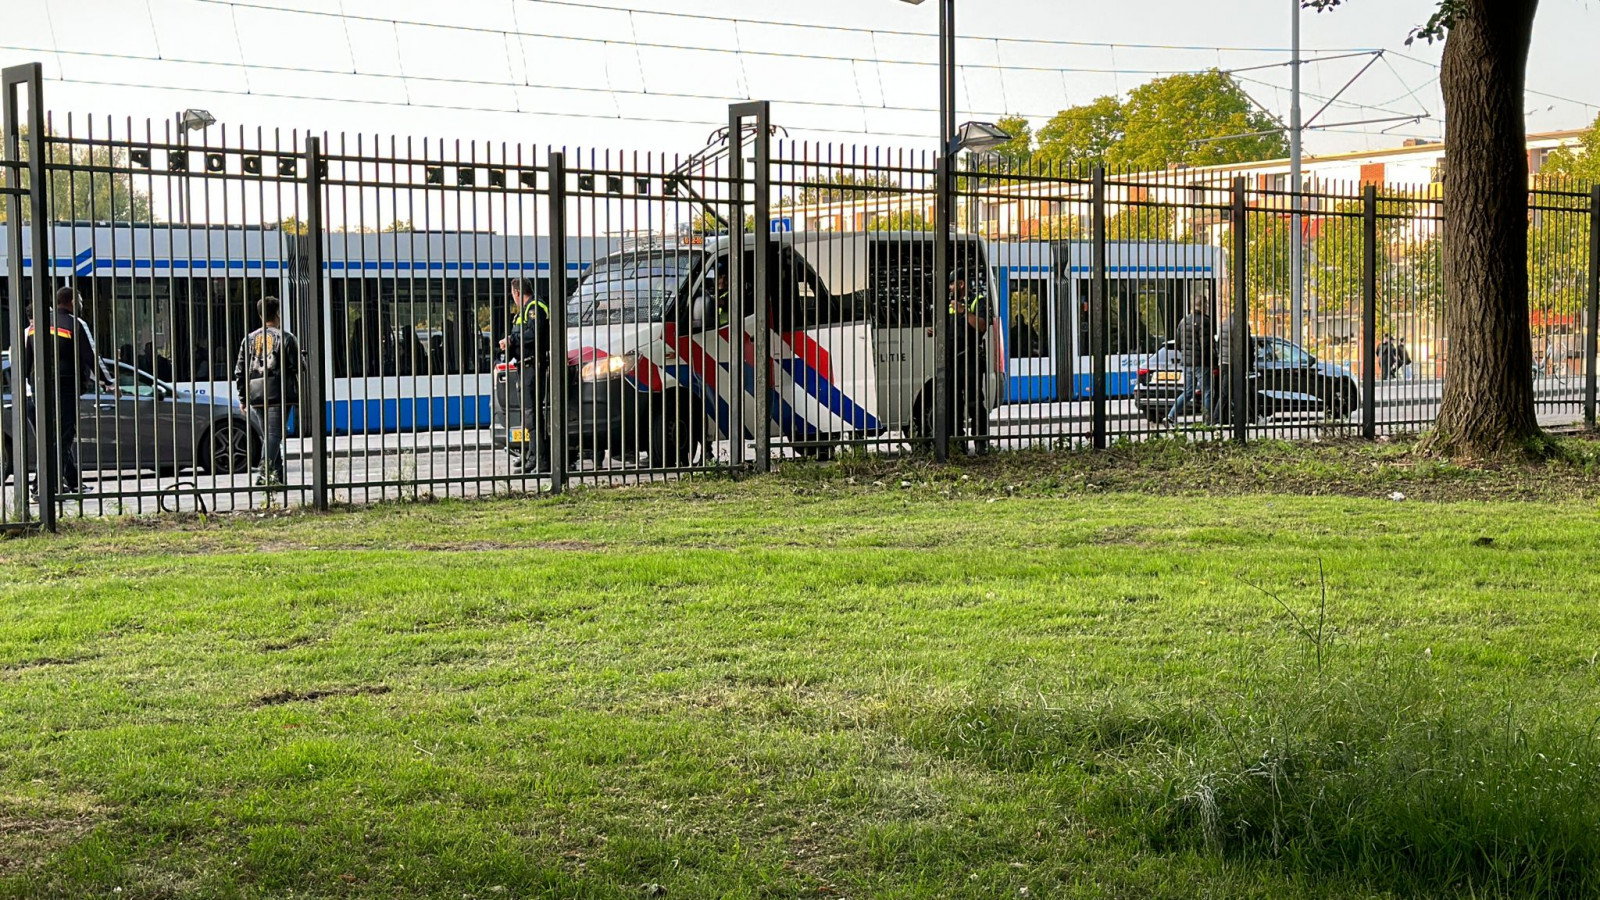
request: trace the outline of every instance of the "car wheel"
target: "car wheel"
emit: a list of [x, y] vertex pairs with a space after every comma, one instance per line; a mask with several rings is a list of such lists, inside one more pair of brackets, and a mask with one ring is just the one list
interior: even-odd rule
[[1148, 422], [1158, 425], [1164, 423], [1165, 419], [1165, 414], [1155, 407], [1147, 407], [1144, 411]]
[[207, 474], [241, 474], [249, 471], [261, 451], [261, 438], [247, 426], [237, 421], [228, 421], [214, 426], [201, 440], [196, 457], [199, 470]]
[[649, 442], [650, 466], [658, 468], [674, 468], [689, 465], [693, 460], [695, 446], [698, 442], [695, 425], [697, 421], [697, 411], [688, 397], [680, 392], [673, 392], [664, 396], [651, 423]]

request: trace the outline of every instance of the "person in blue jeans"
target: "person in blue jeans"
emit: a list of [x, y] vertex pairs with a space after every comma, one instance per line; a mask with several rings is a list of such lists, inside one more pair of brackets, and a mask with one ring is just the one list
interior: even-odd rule
[[1178, 418], [1187, 412], [1192, 398], [1197, 391], [1201, 394], [1201, 413], [1209, 420], [1213, 402], [1214, 384], [1213, 376], [1216, 354], [1211, 320], [1202, 307], [1196, 307], [1178, 325], [1176, 342], [1183, 374], [1183, 384], [1178, 397], [1165, 419], [1169, 425], [1176, 424]]

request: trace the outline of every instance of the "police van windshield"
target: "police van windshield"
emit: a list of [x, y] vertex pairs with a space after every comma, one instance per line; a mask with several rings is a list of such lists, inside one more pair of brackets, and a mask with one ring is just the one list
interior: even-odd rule
[[658, 250], [608, 258], [597, 263], [568, 302], [569, 321], [589, 325], [630, 324], [662, 321], [666, 308], [682, 289], [694, 266], [696, 254], [688, 251]]

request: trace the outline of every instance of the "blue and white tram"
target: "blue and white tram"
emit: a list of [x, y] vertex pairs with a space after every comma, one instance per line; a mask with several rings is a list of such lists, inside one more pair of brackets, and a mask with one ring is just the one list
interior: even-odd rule
[[[1000, 314], [1004, 325], [1010, 403], [1030, 403], [1085, 399], [1093, 395], [1089, 305], [1093, 267], [1093, 243], [1078, 241], [992, 241], [987, 247]], [[1141, 360], [1174, 335], [1178, 323], [1195, 302], [1214, 311], [1224, 270], [1221, 249], [1211, 245], [1176, 242], [1110, 242], [1106, 248], [1106, 295], [1109, 327], [1107, 391], [1110, 397], [1131, 395]]]
[[[327, 377], [331, 386], [329, 413], [335, 434], [489, 427], [491, 410], [490, 398], [499, 339], [507, 333], [510, 304], [508, 288], [511, 278], [533, 279], [542, 298], [548, 302], [551, 292], [549, 239], [474, 232], [407, 232], [330, 234], [324, 264], [328, 318]], [[591, 261], [612, 251], [611, 240], [568, 238], [566, 272], [556, 294], [562, 298], [574, 290]]]
[[[488, 426], [496, 341], [507, 332], [509, 278], [531, 278], [546, 299], [550, 290], [549, 239], [466, 232], [330, 234], [323, 264], [328, 334], [324, 357], [330, 393], [327, 414], [336, 434]], [[284, 297], [285, 326], [303, 334], [306, 315], [296, 277], [297, 238], [274, 228], [161, 225], [77, 224], [52, 227], [50, 274], [57, 283], [72, 283], [86, 299], [84, 313], [103, 355], [117, 358], [198, 393], [232, 394], [232, 367], [244, 336], [260, 325], [257, 301], [266, 294]], [[569, 239], [562, 296], [574, 288], [591, 261], [615, 250], [612, 238]], [[0, 224], [0, 279], [10, 277], [3, 228]], [[25, 255], [20, 272], [30, 279], [36, 267]], [[8, 349], [9, 330], [0, 326], [0, 350]], [[0, 280], [0, 312], [9, 296]]]
[[[284, 263], [280, 235], [276, 228], [240, 227], [192, 228], [167, 224], [57, 224], [50, 229], [48, 273], [56, 284], [72, 284], [84, 298], [83, 317], [89, 322], [102, 355], [143, 368], [162, 379], [207, 391], [228, 383], [233, 355], [245, 335], [258, 324], [257, 299], [280, 291]], [[0, 273], [8, 282], [15, 273], [30, 281], [39, 268], [27, 254], [16, 267], [6, 257], [7, 243], [0, 237]], [[0, 288], [0, 308], [9, 304], [9, 292]], [[31, 228], [24, 227], [24, 249], [31, 247]], [[0, 335], [0, 347], [9, 339]]]

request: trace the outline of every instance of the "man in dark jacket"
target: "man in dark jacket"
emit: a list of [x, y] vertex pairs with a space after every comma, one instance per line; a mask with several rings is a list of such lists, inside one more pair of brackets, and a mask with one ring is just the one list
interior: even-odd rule
[[513, 315], [508, 335], [499, 343], [508, 360], [517, 360], [522, 381], [522, 418], [525, 426], [530, 416], [535, 420], [535, 446], [524, 456], [523, 471], [536, 472], [546, 467], [549, 453], [550, 431], [548, 417], [550, 354], [549, 333], [550, 323], [548, 303], [539, 297], [533, 280], [518, 278], [510, 282]]
[[283, 484], [285, 476], [282, 452], [286, 419], [298, 404], [302, 364], [301, 351], [294, 336], [282, 328], [280, 323], [281, 305], [278, 297], [262, 297], [260, 308], [263, 325], [245, 338], [239, 352], [234, 374], [235, 385], [244, 404], [259, 414], [264, 425], [262, 470], [255, 481], [259, 485]]
[[[101, 368], [90, 328], [76, 313], [81, 299], [74, 288], [62, 287], [54, 294], [54, 306], [43, 323], [34, 322], [26, 330], [22, 346], [21, 369], [32, 391], [33, 401], [30, 408], [34, 415], [34, 428], [39, 428], [38, 414], [46, 401], [54, 402], [55, 426], [50, 438], [52, 456], [59, 464], [57, 486], [64, 493], [78, 493], [83, 490], [78, 462], [77, 436], [80, 394], [99, 385], [114, 387]], [[54, 370], [46, 392], [36, 380], [35, 361], [38, 353], [53, 354]]]
[[1200, 392], [1202, 414], [1210, 419], [1213, 406], [1215, 349], [1211, 318], [1199, 304], [1178, 324], [1176, 343], [1183, 372], [1183, 384], [1179, 396], [1166, 417], [1168, 424], [1176, 424], [1177, 419], [1185, 414], [1195, 393]]

